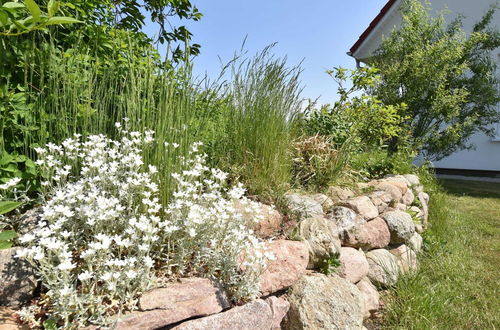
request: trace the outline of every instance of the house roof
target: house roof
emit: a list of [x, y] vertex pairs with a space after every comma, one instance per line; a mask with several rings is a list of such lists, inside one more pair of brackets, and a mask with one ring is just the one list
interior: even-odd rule
[[378, 15], [374, 18], [370, 24], [366, 29], [360, 36], [356, 42], [350, 49], [350, 55], [354, 54], [358, 49], [361, 45], [375, 28], [378, 24], [397, 1], [398, 0], [389, 0], [381, 10]]

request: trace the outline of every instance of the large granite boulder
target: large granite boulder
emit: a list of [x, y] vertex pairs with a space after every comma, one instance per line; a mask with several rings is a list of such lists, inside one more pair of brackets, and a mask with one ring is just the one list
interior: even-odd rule
[[309, 196], [297, 193], [287, 193], [284, 197], [285, 202], [287, 206], [291, 213], [298, 217], [299, 219], [303, 219], [311, 217], [319, 216], [323, 216], [324, 211], [320, 203], [315, 200]]
[[240, 211], [245, 221], [254, 231], [256, 235], [263, 238], [267, 238], [272, 237], [279, 233], [281, 226], [283, 222], [283, 217], [275, 208], [265, 204], [259, 203], [257, 208], [253, 209], [244, 205], [239, 201], [234, 201], [234, 207]]
[[358, 196], [360, 197], [355, 197], [341, 202], [340, 205], [347, 207], [353, 210], [365, 219], [368, 220], [375, 218], [379, 215], [377, 207], [373, 204], [369, 197], [365, 196]]
[[406, 193], [403, 196], [401, 200], [402, 203], [408, 206], [412, 205], [415, 199], [415, 196], [411, 189], [408, 189]]
[[386, 221], [391, 235], [390, 244], [398, 244], [408, 242], [415, 232], [415, 226], [410, 215], [404, 211], [396, 210], [397, 211], [392, 211], [382, 214], [382, 218]]
[[332, 221], [336, 226], [338, 230], [339, 236], [342, 240], [343, 239], [348, 236], [349, 232], [353, 231], [357, 227], [367, 222], [363, 217], [356, 214], [356, 212], [349, 208], [341, 206], [336, 206], [332, 210], [328, 215], [328, 219]]
[[360, 225], [345, 234], [344, 236], [343, 245], [351, 247], [360, 248], [364, 250], [371, 250], [386, 247], [390, 242], [390, 233], [386, 222], [382, 218], [378, 217], [368, 222]]
[[341, 244], [339, 238], [338, 230], [333, 222], [323, 217], [313, 217], [300, 221], [298, 229], [298, 235], [302, 238], [309, 248], [309, 260], [308, 269], [314, 269], [320, 266], [324, 260], [329, 258], [339, 253]]
[[340, 201], [348, 199], [354, 196], [354, 195], [353, 191], [348, 188], [336, 186], [331, 186], [328, 188], [327, 195], [336, 203]]
[[290, 302], [290, 309], [282, 324], [282, 328], [290, 330], [307, 329], [315, 330], [320, 329], [361, 329], [363, 321], [364, 304], [362, 295], [356, 286], [348, 281], [336, 275], [328, 276], [321, 274], [314, 274], [309, 276], [305, 276], [291, 288], [286, 299]]
[[260, 291], [265, 296], [292, 286], [296, 282], [305, 274], [309, 260], [309, 250], [307, 244], [299, 241], [281, 240], [277, 240], [267, 244], [268, 251], [275, 255], [275, 260], [270, 261], [265, 271], [261, 274]]
[[399, 275], [399, 270], [398, 261], [396, 257], [387, 250], [383, 249], [376, 249], [370, 251], [366, 253], [366, 257], [368, 261], [369, 265], [369, 269], [368, 276], [372, 283], [382, 287], [388, 287], [392, 286], [397, 282]]
[[358, 282], [363, 278], [367, 276], [369, 269], [369, 265], [364, 253], [360, 251], [350, 247], [342, 247], [340, 253], [340, 266], [338, 271], [338, 275], [343, 278], [354, 284]]
[[136, 311], [123, 315], [116, 320], [116, 329], [122, 330], [145, 329], [155, 329], [169, 325], [194, 317], [200, 317], [218, 313], [225, 309], [231, 307], [228, 299], [222, 290], [208, 279], [200, 278], [185, 278], [178, 282], [169, 284], [162, 288], [157, 288], [144, 293], [139, 300], [139, 305], [140, 311]]
[[[258, 299], [241, 306], [235, 307], [225, 312], [202, 318], [187, 321], [171, 329], [180, 330], [244, 330], [248, 329], [271, 330], [275, 322], [271, 308], [264, 300]], [[135, 328], [139, 330], [143, 328]]]
[[391, 200], [394, 201], [400, 201], [403, 195], [403, 193], [401, 189], [397, 186], [388, 182], [382, 182], [374, 181], [369, 183], [370, 186], [374, 187], [374, 189], [379, 191], [383, 191], [387, 193], [391, 196]]
[[17, 257], [16, 256], [17, 251], [21, 249], [20, 247], [14, 247], [0, 251], [0, 305], [13, 307], [17, 307], [29, 301], [33, 296], [37, 284], [32, 267], [25, 261]]

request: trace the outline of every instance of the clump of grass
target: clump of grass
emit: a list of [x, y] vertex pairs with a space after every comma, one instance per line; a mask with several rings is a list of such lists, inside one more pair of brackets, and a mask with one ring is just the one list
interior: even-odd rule
[[299, 67], [288, 67], [286, 58], [276, 58], [271, 53], [272, 45], [252, 58], [240, 61], [234, 61], [229, 68], [231, 76], [227, 86], [228, 101], [225, 108], [224, 135], [217, 147], [217, 153], [220, 166], [230, 171], [235, 177], [244, 182], [252, 194], [258, 195], [263, 199], [274, 199], [290, 186], [291, 174], [291, 145], [295, 135], [294, 131], [295, 119], [300, 110], [301, 103], [300, 96], [301, 89], [299, 78], [301, 71]]
[[[487, 192], [481, 196], [477, 190], [478, 185], [466, 181], [458, 182], [444, 181], [444, 189], [434, 190], [431, 195], [430, 218], [431, 228], [424, 236], [424, 253], [420, 260], [420, 270], [413, 275], [402, 277], [388, 297], [388, 306], [384, 324], [387, 328], [402, 329], [497, 329], [500, 325], [498, 287], [497, 280], [499, 276], [498, 265], [500, 261], [500, 233], [498, 228], [500, 201], [500, 188], [498, 184], [484, 182], [480, 184]], [[493, 190], [498, 193], [494, 196], [490, 194]], [[468, 189], [472, 185], [475, 189]], [[467, 195], [469, 191], [474, 195]]]
[[156, 132], [156, 145], [144, 151], [144, 159], [147, 164], [156, 165], [160, 171], [161, 197], [163, 203], [168, 202], [175, 186], [169, 173], [182, 171], [182, 157], [188, 156], [188, 146], [197, 141], [205, 143], [212, 164], [232, 173], [234, 180], [243, 181], [252, 193], [270, 201], [280, 195], [289, 185], [291, 168], [290, 145], [293, 138], [294, 119], [300, 108], [300, 88], [299, 79], [300, 67], [287, 68], [286, 59], [273, 57], [270, 46], [251, 59], [235, 60], [222, 69], [221, 78], [212, 82], [203, 77], [199, 79], [192, 76], [192, 64], [187, 60], [178, 67], [162, 66], [156, 57], [137, 58], [118, 56], [119, 60], [103, 62], [95, 59], [86, 47], [76, 47], [70, 51], [63, 52], [54, 47], [50, 47], [39, 54], [37, 72], [30, 72], [31, 81], [27, 83], [36, 99], [33, 108], [33, 124], [41, 128], [26, 137], [26, 150], [34, 157], [33, 147], [43, 145], [48, 142], [59, 142], [75, 133], [84, 135], [95, 134], [104, 134], [112, 138], [116, 137], [115, 123], [127, 118], [129, 129], [139, 131], [152, 130]]

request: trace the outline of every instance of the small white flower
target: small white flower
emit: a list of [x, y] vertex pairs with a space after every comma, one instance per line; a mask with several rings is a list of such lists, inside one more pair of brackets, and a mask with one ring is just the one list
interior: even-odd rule
[[78, 275], [78, 279], [81, 281], [86, 281], [92, 278], [93, 277], [93, 273], [89, 271], [86, 271], [82, 272], [82, 273]]
[[60, 270], [71, 270], [75, 268], [76, 266], [76, 265], [72, 263], [70, 259], [67, 259], [60, 263], [57, 268]]

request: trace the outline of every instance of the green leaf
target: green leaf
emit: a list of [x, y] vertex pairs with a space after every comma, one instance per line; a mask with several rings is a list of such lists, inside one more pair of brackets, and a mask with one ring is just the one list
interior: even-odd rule
[[13, 210], [22, 205], [22, 203], [21, 202], [9, 201], [0, 201], [0, 215], [5, 214]]
[[0, 241], [8, 241], [16, 237], [17, 233], [13, 230], [7, 230], [9, 231], [4, 231], [0, 232]]
[[24, 0], [25, 5], [30, 12], [33, 17], [35, 21], [38, 21], [41, 15], [41, 11], [39, 6], [36, 4], [34, 0]]
[[44, 320], [43, 325], [44, 329], [49, 330], [56, 330], [57, 328], [57, 324], [53, 319], [49, 319], [45, 321]]
[[49, 17], [53, 17], [55, 13], [59, 10], [60, 2], [61, 1], [51, 0], [48, 3], [47, 7], [48, 9], [48, 15]]
[[45, 25], [49, 25], [66, 24], [79, 23], [83, 23], [83, 22], [76, 19], [75, 18], [58, 16], [55, 16], [50, 18], [43, 24]]
[[24, 8], [25, 6], [24, 4], [16, 2], [7, 2], [1, 7], [8, 8], [13, 8], [11, 9], [20, 8]]
[[0, 250], [4, 250], [12, 247], [12, 242], [8, 241], [0, 241]]

